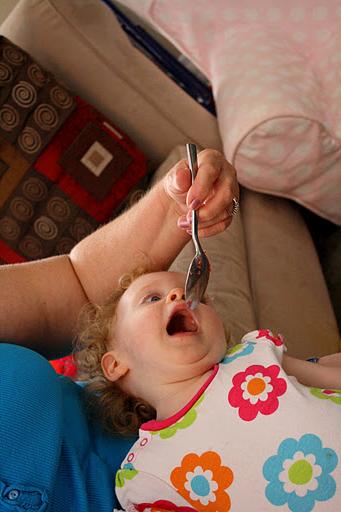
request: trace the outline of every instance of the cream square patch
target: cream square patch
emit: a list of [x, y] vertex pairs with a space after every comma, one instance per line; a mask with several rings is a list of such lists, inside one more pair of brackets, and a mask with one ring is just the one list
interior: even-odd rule
[[92, 144], [88, 150], [80, 160], [83, 165], [97, 177], [99, 177], [105, 168], [108, 164], [113, 159], [113, 155], [108, 151], [107, 151], [103, 145], [97, 141]]

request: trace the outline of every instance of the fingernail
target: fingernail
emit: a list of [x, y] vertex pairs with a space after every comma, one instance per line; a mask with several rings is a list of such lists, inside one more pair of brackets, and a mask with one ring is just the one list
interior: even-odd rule
[[190, 209], [194, 210], [196, 209], [203, 204], [200, 200], [196, 199], [195, 198], [189, 206]]
[[178, 220], [178, 223], [177, 223], [180, 228], [182, 228], [186, 229], [190, 228], [190, 224], [187, 220], [183, 219]]

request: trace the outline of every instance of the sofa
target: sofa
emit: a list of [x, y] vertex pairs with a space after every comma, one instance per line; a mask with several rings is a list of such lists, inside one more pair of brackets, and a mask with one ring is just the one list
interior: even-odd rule
[[[192, 142], [203, 148], [222, 149], [217, 120], [164, 74], [154, 63], [133, 46], [112, 12], [105, 3], [98, 0], [21, 0], [1, 26], [0, 33], [22, 48], [72, 90], [94, 106], [125, 132], [147, 156], [154, 180], [158, 179], [178, 160], [185, 157], [185, 143]], [[299, 209], [294, 202], [241, 187], [241, 199], [240, 212], [235, 217], [230, 228], [222, 234], [203, 242], [212, 267], [209, 292], [229, 331], [233, 342], [237, 342], [245, 332], [258, 328], [268, 328], [283, 335], [290, 355], [304, 358], [332, 353], [339, 349], [339, 332], [316, 251]], [[175, 261], [172, 268], [185, 271], [191, 258], [192, 247], [188, 245]]]

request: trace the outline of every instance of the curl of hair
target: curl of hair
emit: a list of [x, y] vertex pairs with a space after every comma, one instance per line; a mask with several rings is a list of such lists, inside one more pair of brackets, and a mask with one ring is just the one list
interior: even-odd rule
[[108, 350], [108, 343], [112, 335], [111, 331], [112, 325], [115, 320], [117, 306], [122, 295], [136, 278], [151, 271], [146, 267], [139, 267], [132, 272], [121, 277], [118, 287], [103, 306], [89, 304], [83, 308], [80, 318], [80, 333], [76, 340], [74, 347], [74, 357], [77, 367], [77, 378], [86, 382], [86, 404], [89, 413], [101, 421], [106, 431], [124, 436], [137, 434], [139, 428], [142, 423], [151, 419], [155, 418], [155, 409], [144, 400], [126, 393], [117, 383], [107, 380], [102, 371], [101, 362], [103, 356]]

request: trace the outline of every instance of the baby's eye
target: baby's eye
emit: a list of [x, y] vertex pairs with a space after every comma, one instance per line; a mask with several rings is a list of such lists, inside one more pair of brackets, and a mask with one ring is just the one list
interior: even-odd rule
[[146, 303], [156, 302], [162, 299], [161, 298], [158, 294], [151, 294], [145, 298], [144, 301]]

